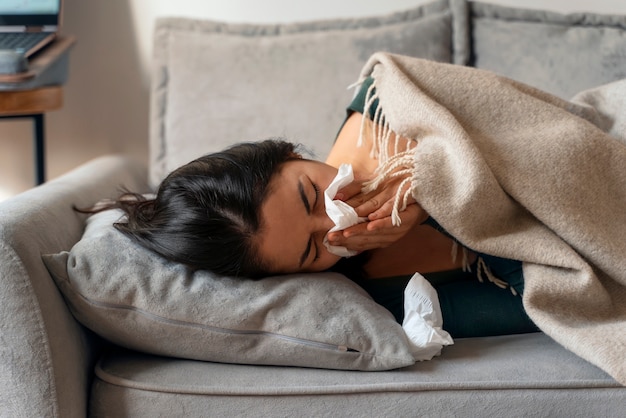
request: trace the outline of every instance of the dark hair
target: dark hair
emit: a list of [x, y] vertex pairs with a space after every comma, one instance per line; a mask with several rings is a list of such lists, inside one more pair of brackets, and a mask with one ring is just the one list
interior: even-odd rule
[[116, 228], [144, 246], [169, 260], [185, 264], [195, 269], [205, 269], [218, 274], [256, 278], [271, 274], [269, 267], [258, 257], [253, 238], [261, 226], [260, 208], [267, 195], [269, 182], [283, 163], [300, 157], [294, 144], [281, 140], [271, 139], [260, 142], [239, 144], [220, 152], [201, 157], [177, 169], [167, 176], [160, 185], [154, 200], [131, 194], [122, 195], [117, 204], [128, 213], [128, 221], [115, 224]]

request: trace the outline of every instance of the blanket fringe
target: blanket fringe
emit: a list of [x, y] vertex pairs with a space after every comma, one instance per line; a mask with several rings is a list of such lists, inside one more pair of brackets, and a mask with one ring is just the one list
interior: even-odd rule
[[[462, 272], [471, 272], [471, 264], [469, 260], [470, 258], [470, 251], [465, 247], [461, 245], [462, 257]], [[451, 248], [451, 252], [452, 262], [455, 263], [458, 255], [458, 250], [460, 245], [459, 242], [453, 239], [452, 247]]]
[[491, 271], [487, 265], [482, 257], [479, 257], [477, 261], [477, 270], [476, 275], [480, 283], [484, 283], [485, 279], [490, 282], [503, 289], [509, 289], [513, 295], [518, 295], [517, 291], [505, 281], [495, 276]]
[[411, 193], [411, 176], [413, 164], [413, 157], [411, 143], [407, 143], [406, 149], [400, 150], [400, 141], [394, 140], [393, 153], [390, 153], [390, 144], [392, 135], [396, 134], [387, 121], [381, 106], [377, 106], [372, 121], [367, 116], [379, 96], [375, 93], [376, 85], [375, 79], [366, 92], [365, 103], [357, 146], [363, 146], [366, 137], [370, 133], [371, 141], [370, 157], [378, 159], [379, 163], [374, 178], [363, 185], [363, 192], [367, 193], [376, 189], [384, 181], [391, 178], [404, 177], [397, 190], [392, 211], [392, 224], [398, 227], [401, 223], [400, 212], [406, 209]]

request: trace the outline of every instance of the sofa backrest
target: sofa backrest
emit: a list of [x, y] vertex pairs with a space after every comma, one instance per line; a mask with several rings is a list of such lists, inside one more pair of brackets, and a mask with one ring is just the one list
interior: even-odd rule
[[588, 12], [584, 13], [562, 14], [540, 10], [519, 9], [478, 2], [470, 2], [471, 55], [469, 65], [493, 71], [534, 86], [567, 100], [571, 99], [578, 92], [626, 77], [626, 16], [606, 15]]
[[325, 159], [343, 119], [345, 107], [353, 93], [345, 88], [355, 81], [361, 68], [371, 53], [381, 50], [491, 70], [567, 99], [582, 90], [626, 77], [626, 16], [613, 16], [590, 13], [562, 14], [537, 10], [529, 10], [464, 0], [438, 0], [409, 10], [377, 17], [269, 25], [237, 24], [185, 18], [164, 18], [157, 22], [154, 37], [154, 66], [151, 95], [150, 140], [150, 181], [154, 187], [173, 169], [195, 158], [238, 142], [253, 141], [279, 136], [304, 144], [317, 159]]
[[359, 72], [372, 53], [382, 50], [447, 62], [464, 61], [464, 57], [454, 55], [453, 38], [461, 32], [453, 29], [454, 13], [466, 14], [465, 2], [439, 0], [413, 9], [378, 17], [329, 20], [292, 24], [257, 25], [224, 23], [184, 18], [165, 18], [156, 23], [150, 135], [151, 139], [150, 179], [155, 186], [171, 170], [206, 153], [218, 151], [229, 145], [279, 136], [306, 146], [315, 158], [324, 159], [329, 151], [343, 119], [352, 94], [348, 87], [358, 79]]

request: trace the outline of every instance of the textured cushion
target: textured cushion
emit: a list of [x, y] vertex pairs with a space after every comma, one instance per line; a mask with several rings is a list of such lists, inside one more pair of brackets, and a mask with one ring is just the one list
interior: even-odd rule
[[76, 318], [99, 335], [119, 345], [149, 353], [194, 359], [222, 362], [297, 366], [339, 369], [376, 370], [397, 368], [414, 363], [404, 331], [389, 312], [377, 304], [361, 289], [343, 276], [328, 273], [286, 276], [255, 281], [214, 276], [204, 271], [192, 272], [178, 264], [168, 262], [144, 249], [113, 228], [112, 224], [120, 218], [121, 211], [111, 210], [89, 217], [84, 237], [69, 252], [44, 256], [45, 262]]
[[491, 70], [545, 90], [566, 99], [571, 98], [576, 92], [626, 77], [626, 16], [604, 15], [589, 13], [578, 13], [566, 15], [546, 11], [517, 9], [477, 2], [470, 2], [473, 48], [473, 65], [480, 68]]
[[203, 154], [219, 150], [234, 143], [280, 136], [305, 144], [317, 158], [324, 159], [329, 151], [353, 93], [346, 88], [355, 81], [363, 64], [372, 53], [381, 50], [447, 62], [453, 62], [452, 12], [446, 0], [441, 0], [410, 10], [379, 17], [268, 25], [232, 24], [180, 18], [167, 18], [158, 21], [155, 34], [155, 68], [152, 91], [151, 166], [150, 179], [155, 186], [169, 171]]

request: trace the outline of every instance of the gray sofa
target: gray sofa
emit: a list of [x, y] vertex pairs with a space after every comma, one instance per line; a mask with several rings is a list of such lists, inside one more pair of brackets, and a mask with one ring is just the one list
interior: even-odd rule
[[[84, 237], [85, 217], [71, 210], [73, 205], [86, 207], [101, 199], [115, 197], [121, 187], [148, 193], [168, 171], [194, 157], [239, 141], [281, 135], [305, 143], [321, 160], [329, 150], [351, 93], [344, 88], [355, 80], [362, 64], [373, 51], [384, 50], [496, 71], [567, 99], [582, 90], [626, 77], [626, 16], [564, 15], [455, 0], [435, 2], [412, 10], [379, 17], [279, 25], [240, 25], [175, 18], [161, 19], [156, 26], [149, 168], [121, 156], [105, 156], [0, 204], [0, 417], [152, 416], [580, 416], [623, 417], [626, 403], [626, 389], [600, 369], [562, 348], [543, 333], [460, 339], [433, 360], [400, 367], [352, 367], [348, 364], [331, 371], [333, 362], [315, 363], [316, 358], [304, 360], [293, 347], [279, 347], [278, 355], [236, 345], [226, 357], [197, 355], [198, 348], [184, 341], [164, 341], [155, 329], [144, 335], [136, 306], [92, 322], [42, 256], [67, 253]], [[113, 274], [117, 264], [108, 257], [93, 274]], [[129, 329], [125, 339], [107, 332], [117, 326]], [[188, 349], [177, 356], [176, 346]]]

